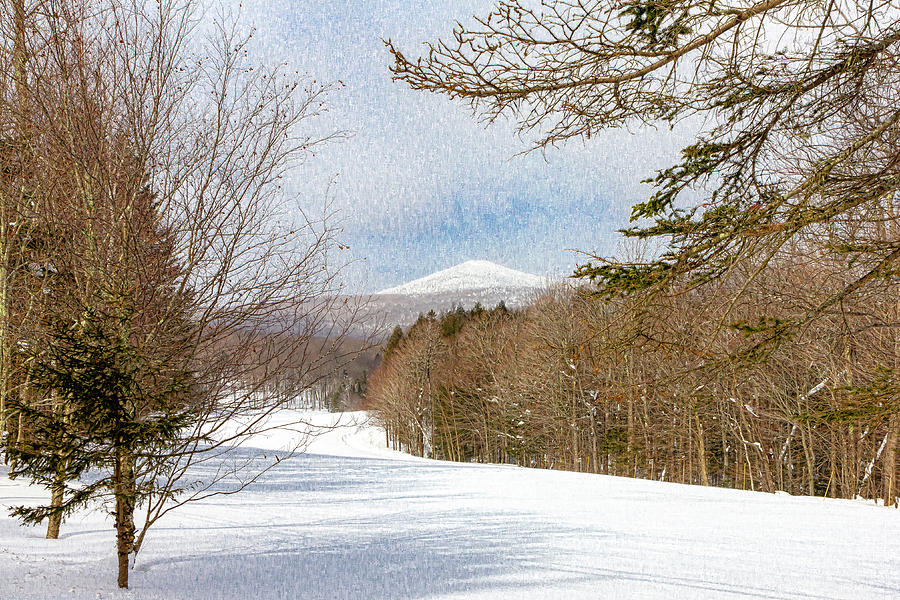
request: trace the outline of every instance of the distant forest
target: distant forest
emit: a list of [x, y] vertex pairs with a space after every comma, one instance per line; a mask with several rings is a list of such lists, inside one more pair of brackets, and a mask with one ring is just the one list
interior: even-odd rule
[[900, 355], [894, 331], [900, 324], [897, 281], [883, 280], [865, 294], [772, 347], [753, 347], [762, 331], [747, 322], [763, 305], [773, 321], [806, 305], [842, 271], [798, 258], [757, 279], [732, 308], [732, 322], [721, 324], [721, 305], [731, 301], [736, 280], [651, 302], [636, 297], [611, 299], [593, 294], [585, 287], [558, 287], [523, 309], [458, 310], [423, 317], [405, 333], [397, 328], [384, 349], [385, 359], [368, 382], [367, 407], [375, 412], [394, 448], [443, 460], [505, 463], [762, 491], [849, 498], [895, 498], [897, 404], [891, 392], [891, 373], [881, 365], [895, 364]]

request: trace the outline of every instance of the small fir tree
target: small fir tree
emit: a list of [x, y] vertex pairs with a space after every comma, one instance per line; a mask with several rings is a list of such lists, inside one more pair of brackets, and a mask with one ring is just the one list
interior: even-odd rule
[[191, 398], [191, 377], [188, 371], [158, 356], [152, 356], [130, 340], [128, 313], [114, 316], [89, 311], [86, 318], [75, 327], [58, 326], [53, 333], [53, 343], [43, 352], [32, 356], [31, 376], [35, 387], [57, 401], [63, 410], [22, 402], [14, 402], [13, 410], [20, 411], [31, 425], [33, 434], [25, 443], [10, 446], [7, 450], [16, 463], [10, 478], [22, 477], [52, 490], [58, 501], [48, 505], [14, 507], [11, 513], [27, 524], [35, 524], [55, 515], [66, 515], [97, 499], [114, 499], [120, 587], [128, 587], [128, 562], [135, 540], [134, 510], [143, 497], [161, 492], [145, 474], [154, 472], [153, 466], [170, 455], [182, 430], [196, 420]]

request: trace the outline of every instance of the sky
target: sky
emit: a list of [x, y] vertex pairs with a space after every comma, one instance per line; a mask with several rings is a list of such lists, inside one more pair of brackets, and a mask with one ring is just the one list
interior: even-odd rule
[[580, 252], [594, 252], [607, 256], [621, 252], [618, 229], [626, 225], [631, 205], [647, 196], [649, 188], [639, 182], [676, 160], [679, 149], [689, 143], [683, 132], [650, 129], [616, 130], [546, 151], [520, 155], [530, 144], [516, 135], [512, 122], [483, 123], [466, 105], [437, 95], [414, 91], [390, 79], [391, 58], [382, 41], [389, 38], [409, 57], [418, 56], [423, 42], [449, 36], [456, 21], [470, 22], [473, 15], [486, 15], [494, 0], [246, 0], [226, 0], [240, 9], [240, 20], [255, 28], [253, 49], [256, 59], [270, 64], [283, 63], [311, 80], [338, 85], [326, 100], [328, 112], [312, 127], [348, 133], [346, 138], [323, 147], [292, 175], [293, 191], [310, 207], [328, 198], [339, 215], [342, 243], [350, 248], [341, 259], [353, 257], [343, 276], [351, 291], [374, 292], [476, 258], [539, 275], [565, 276], [586, 259]]

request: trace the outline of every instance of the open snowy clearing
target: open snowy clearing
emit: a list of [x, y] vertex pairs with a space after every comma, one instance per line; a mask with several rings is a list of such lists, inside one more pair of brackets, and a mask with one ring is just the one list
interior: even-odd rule
[[[258, 484], [238, 495], [215, 497], [172, 513], [150, 532], [126, 591], [116, 590], [113, 522], [98, 510], [65, 522], [60, 540], [45, 541], [42, 528], [22, 528], [7, 515], [9, 505], [43, 500], [43, 491], [0, 477], [0, 599], [101, 598], [169, 599], [490, 598], [900, 598], [900, 513], [870, 503], [803, 498], [503, 466], [465, 465], [423, 460], [385, 450], [381, 431], [364, 424], [363, 412], [343, 415], [342, 421], [359, 423], [319, 436], [305, 454], [281, 463]], [[275, 451], [287, 445], [286, 433], [274, 433], [255, 440], [255, 446]], [[304, 415], [317, 423], [331, 423], [333, 414]]]

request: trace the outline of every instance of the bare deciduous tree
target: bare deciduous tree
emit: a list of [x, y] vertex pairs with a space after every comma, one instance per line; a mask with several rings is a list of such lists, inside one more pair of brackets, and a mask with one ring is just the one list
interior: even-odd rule
[[[92, 490], [116, 500], [120, 587], [128, 587], [128, 556], [138, 553], [149, 527], [178, 504], [216, 494], [236, 492], [260, 475], [266, 464], [238, 477], [233, 469], [221, 470], [212, 480], [192, 481], [191, 467], [234, 449], [268, 424], [271, 415], [341, 363], [341, 342], [354, 317], [339, 294], [338, 269], [330, 254], [336, 232], [327, 205], [318, 216], [301, 208], [306, 202], [286, 195], [281, 182], [320, 144], [337, 135], [307, 137], [302, 130], [320, 115], [329, 86], [302, 84], [279, 69], [260, 68], [247, 60], [247, 38], [222, 21], [204, 45], [195, 43], [196, 14], [190, 1], [47, 1], [23, 3], [25, 20], [2, 18], [4, 42], [27, 49], [23, 68], [1, 62], [0, 79], [20, 85], [3, 88], [3, 123], [28, 122], [27, 163], [15, 154], [7, 161], [32, 179], [27, 213], [5, 222], [58, 239], [39, 260], [24, 261], [17, 275], [22, 281], [41, 280], [35, 296], [59, 298], [58, 303], [17, 301], [14, 318], [34, 325], [14, 333], [4, 324], [6, 348], [26, 347], [32, 357], [23, 374], [42, 364], [42, 386], [4, 369], [3, 381], [18, 381], [19, 425], [10, 449], [55, 459], [64, 477], [39, 480], [55, 490], [52, 504], [31, 516], [57, 518], [87, 498], [68, 476], [77, 473], [75, 457], [60, 456], [41, 434], [40, 422], [66, 423], [74, 436], [92, 415], [79, 413], [76, 398], [52, 369], [67, 356], [93, 347], [72, 341], [89, 332], [97, 314], [116, 326], [98, 330], [122, 343], [123, 352], [158, 365], [155, 377], [165, 389], [163, 371], [190, 382], [175, 398], [120, 396], [134, 425], [149, 428], [165, 406], [179, 414], [178, 426], [133, 448], [115, 447], [116, 467], [109, 484]], [[6, 289], [13, 280], [11, 253], [5, 253]], [[18, 462], [11, 475], [34, 476], [26, 462]], [[134, 511], [142, 502], [146, 512], [142, 527], [135, 527]], [[151, 377], [152, 369], [135, 376], [139, 382]], [[33, 308], [38, 314], [30, 321], [21, 316]], [[62, 322], [69, 334], [54, 333]], [[16, 101], [27, 95], [27, 108]]]

